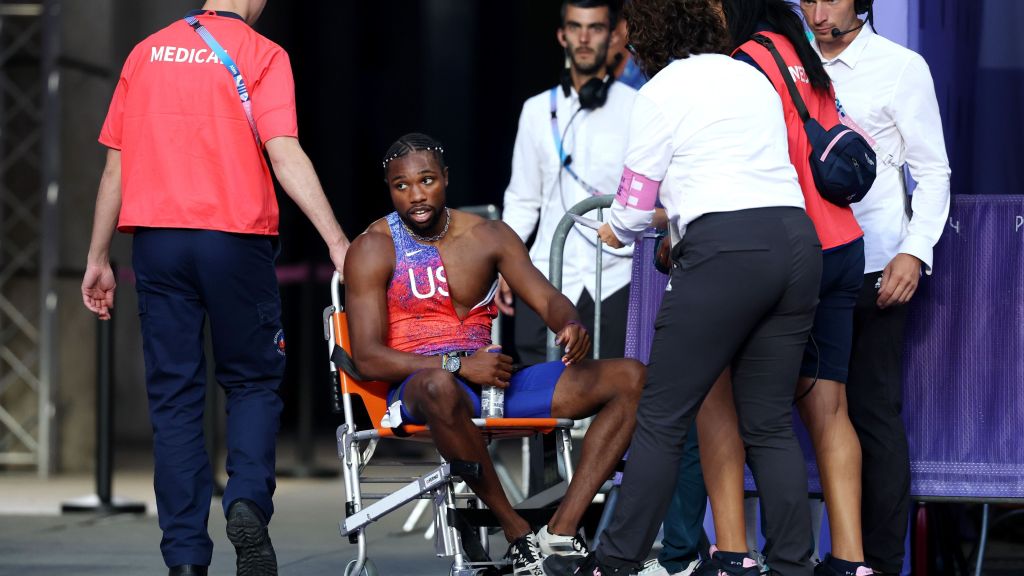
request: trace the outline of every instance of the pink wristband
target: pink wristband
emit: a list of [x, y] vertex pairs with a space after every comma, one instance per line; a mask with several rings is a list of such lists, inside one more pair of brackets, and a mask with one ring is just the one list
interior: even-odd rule
[[648, 211], [654, 209], [660, 186], [660, 182], [653, 180], [633, 171], [628, 167], [624, 167], [619, 186], [615, 199], [622, 206], [644, 211]]

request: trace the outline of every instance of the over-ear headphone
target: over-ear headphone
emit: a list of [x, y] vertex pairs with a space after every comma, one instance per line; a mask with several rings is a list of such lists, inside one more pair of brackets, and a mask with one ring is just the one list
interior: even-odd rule
[[868, 12], [872, 9], [873, 0], [856, 0], [854, 5], [856, 14], [863, 14]]
[[[589, 80], [580, 87], [578, 95], [581, 109], [592, 110], [599, 108], [606, 103], [611, 86], [615, 80], [613, 72], [622, 58], [621, 54], [616, 54], [615, 62], [607, 68], [606, 76], [602, 79], [594, 78]], [[561, 86], [564, 94], [567, 98], [571, 94], [572, 82], [569, 66], [563, 69], [561, 80]]]

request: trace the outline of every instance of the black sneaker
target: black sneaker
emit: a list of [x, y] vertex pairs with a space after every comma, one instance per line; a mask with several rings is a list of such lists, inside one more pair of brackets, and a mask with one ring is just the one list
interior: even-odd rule
[[817, 564], [814, 570], [814, 576], [870, 576], [875, 574], [867, 565], [861, 564], [857, 566], [855, 571], [837, 569], [832, 561], [832, 557], [829, 553], [824, 561]]
[[544, 559], [542, 566], [544, 576], [626, 576], [633, 574], [633, 570], [625, 568], [613, 569], [602, 565], [597, 559], [595, 554], [591, 552], [584, 557], [574, 556], [551, 555]]
[[729, 563], [713, 545], [711, 551], [711, 556], [707, 561], [702, 561], [700, 565], [692, 576], [760, 576], [760, 570], [756, 561], [748, 557], [743, 558], [742, 563]]
[[513, 571], [513, 576], [543, 576], [544, 573], [541, 567], [541, 560], [542, 558], [535, 533], [529, 532], [510, 544], [506, 557], [511, 560]]
[[237, 576], [277, 576], [278, 570], [276, 555], [267, 528], [267, 523], [262, 512], [253, 502], [240, 498], [231, 504], [228, 513], [226, 532], [229, 540], [235, 548], [237, 557], [236, 562]]

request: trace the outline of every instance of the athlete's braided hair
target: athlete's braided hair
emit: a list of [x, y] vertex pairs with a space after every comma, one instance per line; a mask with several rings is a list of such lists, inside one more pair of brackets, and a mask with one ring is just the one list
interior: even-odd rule
[[391, 161], [417, 151], [425, 151], [432, 152], [435, 156], [439, 164], [442, 171], [446, 168], [444, 156], [444, 149], [441, 143], [430, 136], [420, 133], [410, 133], [401, 137], [391, 145], [385, 154], [382, 164], [386, 174], [387, 166]]

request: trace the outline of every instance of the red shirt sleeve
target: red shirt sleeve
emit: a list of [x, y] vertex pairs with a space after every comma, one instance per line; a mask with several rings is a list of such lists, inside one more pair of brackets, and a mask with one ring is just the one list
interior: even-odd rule
[[298, 133], [294, 92], [294, 81], [290, 61], [286, 52], [279, 48], [269, 54], [269, 60], [263, 69], [263, 73], [251, 89], [252, 95], [253, 113], [261, 139], [265, 142], [275, 137], [282, 136], [298, 137]]
[[134, 50], [125, 63], [121, 73], [110, 104], [109, 109], [98, 139], [101, 144], [116, 150], [122, 150], [122, 137], [124, 109], [128, 86], [128, 72], [134, 57]]

